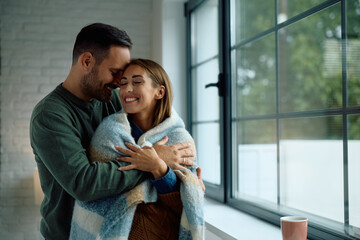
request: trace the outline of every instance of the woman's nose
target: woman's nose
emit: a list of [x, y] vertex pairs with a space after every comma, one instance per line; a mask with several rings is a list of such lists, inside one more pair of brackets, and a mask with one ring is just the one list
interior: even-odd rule
[[124, 85], [126, 86], [121, 86], [122, 89], [126, 92], [132, 92], [133, 88], [132, 88], [131, 84], [127, 83], [129, 84]]

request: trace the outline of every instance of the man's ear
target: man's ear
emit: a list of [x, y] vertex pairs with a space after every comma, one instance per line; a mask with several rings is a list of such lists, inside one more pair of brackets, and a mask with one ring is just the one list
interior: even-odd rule
[[81, 54], [78, 60], [84, 72], [89, 73], [94, 65], [95, 65], [95, 59], [91, 53], [89, 52], [85, 52]]
[[163, 98], [165, 94], [166, 88], [165, 90], [165, 86], [161, 85], [162, 86], [159, 86], [157, 90], [158, 90], [156, 94], [155, 95], [155, 99], [156, 99], [158, 100]]

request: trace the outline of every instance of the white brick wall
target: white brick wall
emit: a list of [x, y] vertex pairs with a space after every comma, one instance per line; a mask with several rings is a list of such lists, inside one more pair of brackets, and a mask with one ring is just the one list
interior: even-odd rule
[[1, 124], [0, 193], [0, 239], [41, 239], [39, 233], [39, 224], [40, 218], [39, 207], [34, 204], [33, 181], [33, 170], [36, 165], [29, 142], [29, 121], [32, 110], [36, 103], [56, 86], [64, 80], [70, 70], [72, 50], [76, 35], [83, 26], [93, 22], [104, 22], [125, 29], [133, 40], [134, 46], [132, 52], [132, 57], [146, 57], [150, 58], [152, 54], [152, 12], [153, 0], [90, 0], [84, 1], [62, 0], [0, 0], [0, 18], [1, 30], [0, 34], [1, 48], [1, 73], [0, 77], [1, 115], [0, 120]]

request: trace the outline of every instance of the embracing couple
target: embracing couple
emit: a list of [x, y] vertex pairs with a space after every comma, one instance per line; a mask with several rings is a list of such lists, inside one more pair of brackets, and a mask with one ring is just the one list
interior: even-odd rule
[[126, 32], [110, 25], [96, 23], [84, 27], [77, 36], [74, 47], [72, 67], [65, 81], [37, 104], [33, 111], [30, 128], [31, 145], [37, 162], [44, 199], [41, 206], [42, 217], [40, 231], [45, 239], [204, 239], [203, 201], [205, 189], [201, 179], [201, 170], [195, 164], [195, 145], [183, 122], [172, 107], [172, 90], [169, 77], [161, 66], [152, 60], [144, 59], [130, 59], [131, 40]]

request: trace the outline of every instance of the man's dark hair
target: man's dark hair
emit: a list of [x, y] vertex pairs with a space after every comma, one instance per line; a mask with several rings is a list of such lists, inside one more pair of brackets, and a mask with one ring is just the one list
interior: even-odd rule
[[108, 56], [109, 52], [111, 46], [116, 46], [125, 47], [130, 49], [132, 45], [131, 39], [130, 38], [125, 31], [109, 25], [101, 23], [94, 23], [82, 28], [82, 29], [77, 36], [74, 46], [73, 51], [73, 55], [72, 64], [74, 65], [77, 61], [80, 55], [85, 52], [91, 52], [95, 59], [96, 64], [100, 64], [104, 58]]

